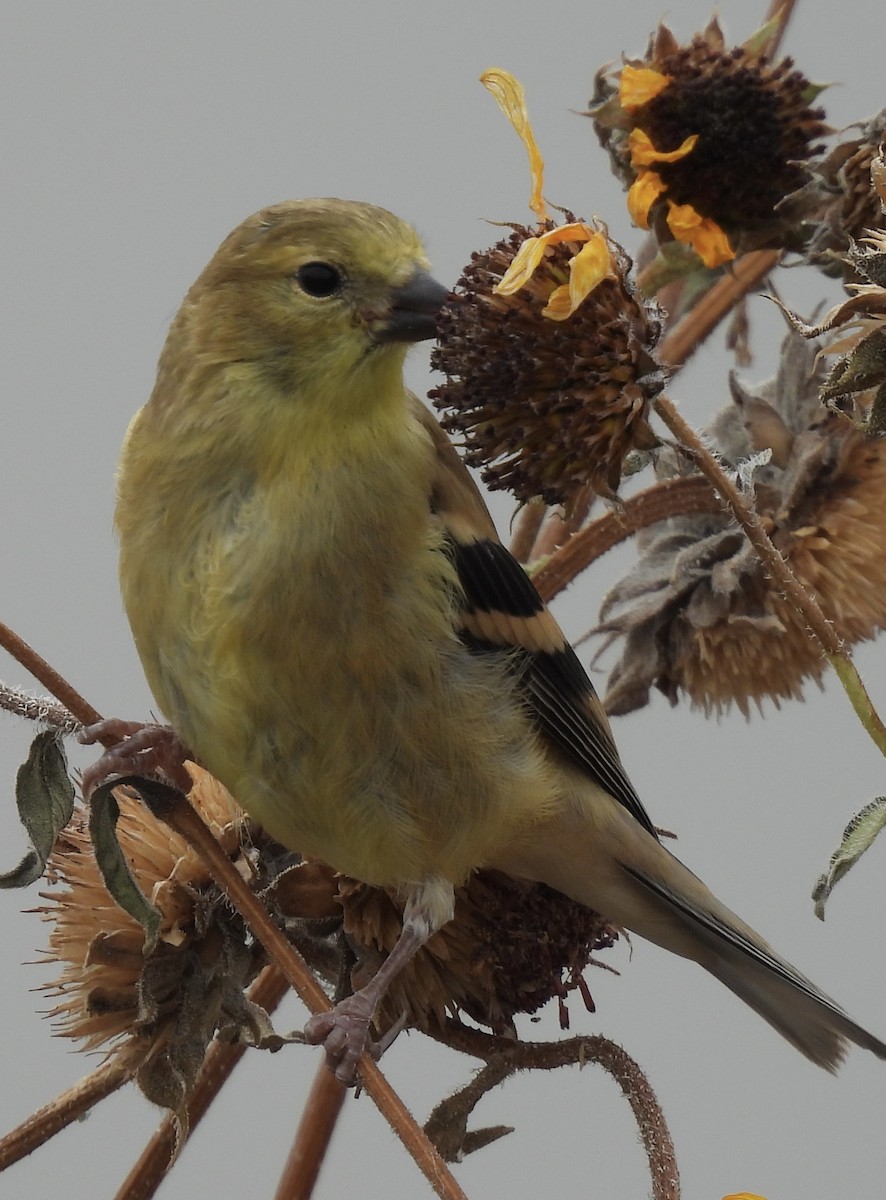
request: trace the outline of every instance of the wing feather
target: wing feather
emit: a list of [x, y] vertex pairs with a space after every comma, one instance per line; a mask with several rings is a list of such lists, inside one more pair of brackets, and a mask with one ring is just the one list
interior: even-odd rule
[[437, 469], [430, 498], [431, 510], [440, 518], [463, 593], [462, 627], [459, 632], [465, 645], [475, 654], [511, 653], [524, 697], [538, 727], [548, 740], [622, 804], [651, 835], [658, 836], [620, 761], [604, 709], [583, 667], [522, 566], [500, 542], [482, 497], [453, 446], [429, 412], [417, 404], [416, 415], [428, 431], [437, 452]]

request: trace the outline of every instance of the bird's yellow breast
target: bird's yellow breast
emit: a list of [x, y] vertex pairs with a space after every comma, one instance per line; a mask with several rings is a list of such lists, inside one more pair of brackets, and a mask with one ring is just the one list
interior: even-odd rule
[[[459, 585], [428, 503], [433, 450], [420, 424], [404, 417], [402, 402], [391, 420], [339, 432], [334, 455], [301, 452], [295, 428], [275, 457], [264, 447], [252, 471], [242, 444], [226, 470], [208, 471], [179, 439], [165, 459], [153, 457], [151, 496], [164, 495], [163, 511], [123, 503], [121, 578], [131, 622], [151, 686], [173, 724], [197, 755], [274, 837], [293, 849], [321, 857], [339, 870], [370, 882], [395, 886], [438, 874], [458, 882], [543, 809], [550, 786], [530, 723], [517, 702], [507, 663], [470, 655], [453, 632]], [[121, 499], [138, 488], [143, 469], [138, 419], [128, 440], [121, 473]]]

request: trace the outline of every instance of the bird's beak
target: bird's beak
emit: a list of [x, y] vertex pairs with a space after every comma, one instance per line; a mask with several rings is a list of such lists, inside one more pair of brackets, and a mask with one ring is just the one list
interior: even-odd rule
[[414, 342], [436, 337], [436, 317], [449, 294], [448, 289], [419, 267], [405, 283], [392, 290], [390, 297], [390, 307], [384, 318], [374, 325], [373, 334], [377, 342]]

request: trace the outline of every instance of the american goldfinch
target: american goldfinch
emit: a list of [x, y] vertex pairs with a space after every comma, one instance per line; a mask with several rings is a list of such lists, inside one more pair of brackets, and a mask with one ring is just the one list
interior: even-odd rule
[[478, 867], [490, 867], [550, 885], [616, 923], [706, 967], [815, 1063], [835, 1070], [851, 1040], [886, 1058], [886, 1046], [857, 1025], [725, 906], [664, 846], [622, 767], [604, 711], [586, 674], [522, 568], [500, 543], [481, 496], [436, 421], [403, 386], [402, 365], [409, 343], [432, 337], [446, 289], [433, 280], [416, 231], [388, 212], [366, 204], [324, 198], [277, 204], [249, 218], [227, 238], [188, 294], [170, 329], [152, 396], [130, 425], [121, 459], [117, 513], [123, 598], [150, 687], [178, 736], [275, 839], [363, 881], [399, 890], [405, 900], [404, 932], [370, 985], [307, 1024], [308, 1040], [324, 1042], [331, 1067], [350, 1082], [387, 980], [453, 912], [453, 889]]

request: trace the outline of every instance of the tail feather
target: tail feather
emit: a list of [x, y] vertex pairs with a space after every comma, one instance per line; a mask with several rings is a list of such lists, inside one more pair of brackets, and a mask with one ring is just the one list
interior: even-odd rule
[[[719, 901], [684, 867], [697, 889], [706, 893], [704, 907], [667, 887], [663, 882], [621, 862], [622, 870], [644, 889], [648, 899], [665, 909], [660, 915], [678, 921], [694, 950], [688, 954], [715, 976], [813, 1062], [835, 1073], [851, 1042], [869, 1050], [881, 1058], [886, 1058], [886, 1045], [850, 1019], [839, 1006], [769, 947], [767, 943]], [[682, 953], [688, 953], [660, 935], [661, 927], [656, 921], [649, 932], [639, 927], [635, 931]]]

